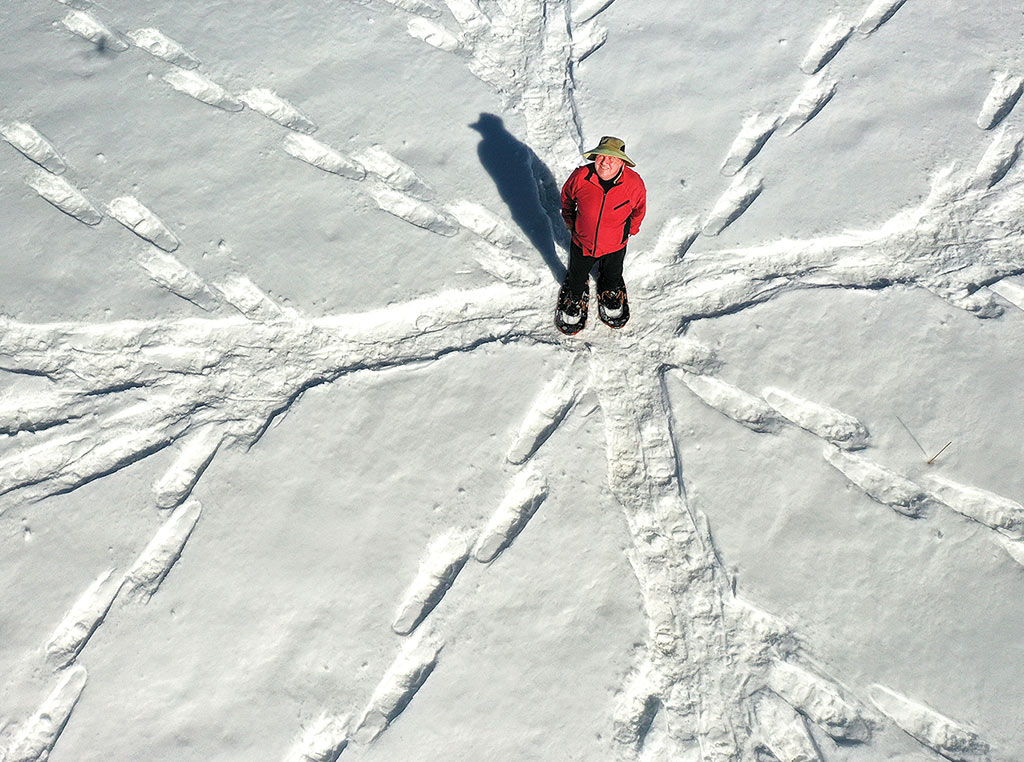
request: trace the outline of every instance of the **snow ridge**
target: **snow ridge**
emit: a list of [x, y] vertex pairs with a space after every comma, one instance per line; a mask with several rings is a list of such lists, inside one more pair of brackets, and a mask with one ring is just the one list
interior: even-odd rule
[[891, 19], [894, 14], [902, 7], [906, 0], [874, 0], [867, 9], [861, 21], [858, 25], [858, 31], [864, 34], [870, 34], [874, 32]]
[[524, 418], [517, 435], [507, 455], [508, 462], [515, 464], [523, 464], [532, 457], [558, 426], [576, 402], [580, 394], [579, 385], [573, 373], [573, 363], [548, 382], [533, 405]]
[[116, 579], [109, 585], [114, 570], [110, 569], [102, 573], [89, 587], [75, 603], [52, 635], [45, 648], [48, 661], [58, 668], [64, 668], [75, 660], [91, 636], [102, 623], [121, 588], [122, 580]]
[[196, 71], [180, 69], [173, 69], [164, 74], [163, 80], [174, 89], [190, 96], [199, 101], [223, 110], [236, 112], [244, 109], [244, 104], [224, 88], [204, 75]]
[[451, 530], [437, 537], [431, 544], [416, 576], [405, 595], [392, 625], [393, 630], [399, 635], [407, 635], [417, 628], [441, 600], [468, 559], [470, 552], [470, 540], [466, 534], [458, 530]]
[[202, 510], [200, 503], [194, 499], [176, 509], [169, 519], [162, 526], [127, 573], [125, 580], [128, 596], [138, 600], [148, 600], [157, 590], [181, 554], [186, 542], [194, 529]]
[[837, 684], [790, 663], [780, 662], [773, 667], [768, 680], [768, 687], [796, 710], [821, 727], [832, 737], [843, 741], [866, 742], [871, 738], [872, 729], [862, 710], [856, 707]]
[[528, 467], [517, 475], [508, 493], [481, 534], [473, 551], [474, 556], [480, 563], [489, 563], [505, 550], [522, 531], [529, 520], [547, 497], [548, 491], [546, 483], [534, 469]]
[[1016, 104], [1024, 90], [1024, 77], [1012, 75], [1007, 72], [999, 72], [995, 75], [993, 85], [981, 108], [977, 121], [978, 127], [985, 130], [991, 129], [998, 125], [1010, 112]]
[[46, 762], [50, 753], [64, 729], [85, 687], [87, 680], [86, 670], [79, 665], [68, 670], [34, 715], [21, 725], [7, 748], [4, 758], [5, 762]]
[[61, 23], [67, 30], [103, 49], [108, 49], [118, 53], [128, 50], [130, 46], [119, 33], [115, 32], [89, 13], [79, 10], [72, 10], [62, 19]]
[[829, 19], [827, 23], [821, 28], [800, 65], [801, 70], [810, 75], [817, 73], [836, 56], [853, 32], [853, 25], [849, 23], [839, 14]]
[[737, 174], [727, 190], [721, 196], [709, 214], [702, 229], [703, 234], [709, 236], [716, 236], [740, 217], [763, 190], [763, 179], [745, 169]]
[[348, 744], [349, 724], [350, 717], [346, 716], [337, 717], [322, 715], [308, 727], [289, 754], [285, 757], [285, 762], [336, 762]]
[[137, 47], [157, 57], [183, 69], [197, 69], [201, 64], [198, 58], [179, 43], [154, 28], [143, 28], [128, 33], [127, 38]]
[[443, 644], [434, 634], [421, 631], [406, 642], [389, 669], [378, 685], [360, 718], [353, 736], [359, 743], [366, 744], [375, 740], [406, 707], [436, 667]]
[[988, 762], [990, 747], [978, 738], [977, 734], [963, 727], [954, 721], [917, 702], [911, 700], [881, 685], [874, 685], [871, 690], [871, 697], [876, 706], [907, 733], [945, 758], [959, 762]]
[[863, 449], [867, 445], [868, 433], [866, 427], [858, 420], [833, 408], [806, 400], [779, 389], [770, 388], [765, 390], [764, 397], [767, 402], [789, 421], [839, 447], [849, 450]]
[[31, 125], [23, 122], [11, 122], [4, 124], [0, 124], [0, 136], [21, 153], [47, 171], [55, 175], [63, 174], [68, 167], [65, 159], [51, 142]]
[[74, 186], [66, 179], [52, 174], [44, 170], [38, 170], [27, 182], [42, 198], [63, 212], [85, 224], [91, 226], [97, 225], [103, 220], [103, 216], [92, 204], [78, 188]]
[[173, 252], [180, 246], [180, 242], [161, 220], [154, 213], [135, 198], [130, 196], [114, 198], [108, 205], [108, 212], [113, 218], [140, 237], [167, 252]]

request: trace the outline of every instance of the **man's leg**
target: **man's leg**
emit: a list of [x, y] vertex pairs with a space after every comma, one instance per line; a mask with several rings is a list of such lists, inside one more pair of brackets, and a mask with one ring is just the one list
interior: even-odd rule
[[606, 291], [616, 291], [621, 288], [625, 288], [623, 277], [623, 266], [626, 248], [619, 251], [599, 257], [599, 267], [597, 283], [597, 290], [599, 295]]
[[584, 255], [583, 251], [574, 241], [570, 246], [568, 271], [563, 282], [563, 289], [572, 299], [578, 299], [583, 296], [587, 290], [588, 278], [595, 262], [595, 258]]

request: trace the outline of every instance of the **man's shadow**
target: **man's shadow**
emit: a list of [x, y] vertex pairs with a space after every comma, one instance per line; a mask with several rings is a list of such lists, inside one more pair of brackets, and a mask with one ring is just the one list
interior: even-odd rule
[[482, 134], [477, 153], [481, 163], [491, 176], [502, 199], [507, 205], [513, 220], [540, 253], [558, 282], [564, 279], [566, 268], [556, 249], [556, 243], [563, 249], [568, 248], [568, 235], [560, 214], [560, 186], [548, 168], [532, 150], [506, 130], [501, 117], [483, 112], [477, 122], [468, 125]]

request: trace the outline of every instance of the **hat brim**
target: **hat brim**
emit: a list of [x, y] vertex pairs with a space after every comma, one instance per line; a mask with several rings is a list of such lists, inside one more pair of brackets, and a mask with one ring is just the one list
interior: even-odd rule
[[635, 167], [636, 165], [624, 152], [611, 149], [601, 148], [597, 148], [582, 154], [585, 159], [589, 161], [593, 161], [597, 155], [605, 155], [621, 159], [630, 167]]

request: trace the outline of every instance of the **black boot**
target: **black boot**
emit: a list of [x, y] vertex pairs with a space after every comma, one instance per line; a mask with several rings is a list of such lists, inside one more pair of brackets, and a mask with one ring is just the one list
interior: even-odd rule
[[598, 308], [600, 320], [612, 328], [620, 328], [628, 322], [630, 315], [626, 290], [624, 286], [617, 289], [602, 291], [598, 297]]
[[589, 304], [589, 283], [580, 297], [573, 297], [564, 286], [560, 289], [556, 308], [555, 323], [557, 328], [566, 335], [573, 335], [583, 330], [586, 324]]

